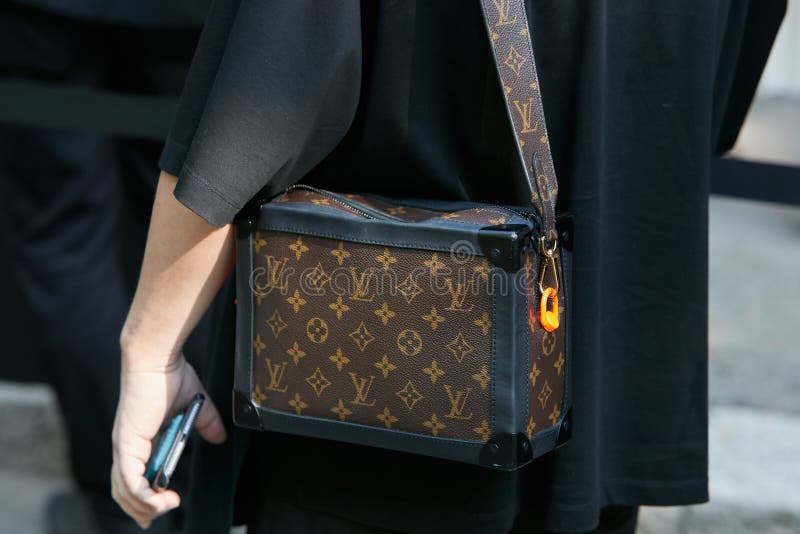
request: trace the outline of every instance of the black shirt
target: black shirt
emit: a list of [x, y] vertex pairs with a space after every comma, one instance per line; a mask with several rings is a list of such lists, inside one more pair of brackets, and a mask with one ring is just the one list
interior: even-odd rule
[[[532, 0], [527, 2], [560, 189], [559, 208], [575, 214], [573, 329], [574, 438], [568, 445], [514, 474], [383, 451], [269, 433], [253, 437], [238, 501], [264, 492], [300, 506], [340, 515], [368, 524], [407, 531], [501, 532], [509, 529], [519, 511], [544, 518], [552, 529], [579, 531], [595, 528], [599, 509], [606, 504], [678, 505], [707, 500], [707, 210], [709, 167], [737, 63], [747, 4], [745, 0], [690, 1]], [[524, 204], [526, 199], [477, 1], [293, 1], [217, 0], [212, 8], [161, 163], [163, 169], [180, 177], [175, 197], [214, 225], [226, 224], [257, 192], [275, 193], [301, 179], [333, 189]], [[191, 495], [190, 531], [224, 532], [248, 435], [237, 431], [225, 448], [200, 447]], [[220, 330], [207, 383], [216, 401], [229, 408], [232, 366], [232, 304]]]
[[31, 6], [81, 20], [116, 24], [120, 25], [153, 28], [195, 28], [202, 25], [211, 0], [7, 0], [13, 3]]

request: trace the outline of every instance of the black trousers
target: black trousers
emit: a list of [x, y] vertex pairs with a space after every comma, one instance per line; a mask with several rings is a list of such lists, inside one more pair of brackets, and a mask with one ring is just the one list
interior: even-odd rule
[[[269, 498], [264, 498], [247, 528], [248, 534], [389, 534], [392, 532], [362, 525], [329, 515], [306, 510]], [[638, 515], [638, 507], [614, 506], [603, 509], [598, 527], [592, 533], [621, 534], [635, 534]], [[536, 519], [521, 515], [510, 534], [551, 534], [551, 532], [543, 528]]]
[[[140, 261], [158, 168], [159, 142], [111, 138], [103, 134], [84, 130], [79, 123], [68, 129], [0, 124], [0, 206], [3, 235], [18, 288], [35, 322], [31, 341], [42, 354], [66, 422], [72, 471], [80, 489], [105, 496], [110, 495], [111, 431], [119, 390], [119, 335], [132, 295]], [[197, 30], [150, 30], [109, 26], [78, 21], [29, 8], [8, 6], [0, 3], [0, 81], [32, 80], [151, 95], [178, 95], [196, 42]]]

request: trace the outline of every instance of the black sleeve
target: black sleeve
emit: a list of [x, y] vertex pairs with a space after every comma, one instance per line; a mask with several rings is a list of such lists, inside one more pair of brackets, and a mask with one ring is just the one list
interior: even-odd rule
[[721, 155], [733, 148], [753, 100], [760, 80], [787, 9], [787, 0], [778, 0], [771, 2], [751, 2], [744, 0], [729, 3], [724, 32], [720, 32], [721, 37], [718, 66], [715, 84], [713, 125], [714, 145], [716, 155]]
[[161, 169], [180, 177], [174, 194], [177, 199], [212, 224], [221, 226], [231, 221], [238, 211], [263, 188], [267, 194], [274, 194], [298, 180], [331, 151], [348, 130], [358, 102], [361, 68], [361, 34], [359, 4], [356, 0], [329, 1], [303, 0], [268, 2], [261, 0], [214, 0], [183, 91], [177, 114], [160, 160]]
[[240, 0], [215, 0], [209, 10], [192, 63], [184, 83], [184, 87], [173, 123], [160, 158], [159, 165], [161, 169], [175, 176], [179, 175], [202, 114], [223, 54], [233, 20], [239, 8]]

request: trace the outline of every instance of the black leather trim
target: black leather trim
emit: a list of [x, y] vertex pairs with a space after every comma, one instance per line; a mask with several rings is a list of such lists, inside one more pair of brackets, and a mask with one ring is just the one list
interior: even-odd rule
[[483, 256], [478, 236], [481, 228], [486, 225], [468, 223], [456, 220], [439, 220], [429, 223], [408, 223], [384, 220], [358, 218], [339, 210], [326, 209], [322, 206], [286, 202], [288, 203], [273, 203], [262, 206], [257, 223], [259, 229], [281, 231], [383, 246], [449, 252], [458, 241], [462, 248], [469, 245], [470, 252], [476, 256]]
[[267, 430], [383, 448], [402, 451], [474, 464], [478, 462], [478, 458], [483, 442], [477, 442], [435, 437], [333, 420], [302, 416], [291, 413], [280, 412], [257, 407], [260, 424]]
[[244, 393], [249, 400], [252, 390], [252, 381], [251, 377], [252, 365], [253, 315], [253, 305], [250, 284], [250, 275], [253, 263], [252, 230], [253, 225], [251, 219], [244, 217], [237, 221], [236, 266], [236, 291], [237, 299], [236, 309], [234, 375], [234, 386], [236, 390]]
[[564, 318], [566, 325], [565, 351], [566, 355], [564, 383], [564, 396], [562, 406], [562, 413], [566, 413], [572, 407], [572, 360], [573, 348], [572, 337], [573, 333], [572, 324], [572, 306], [573, 301], [571, 284], [572, 280], [572, 253], [567, 250], [562, 250], [560, 255], [563, 278], [563, 282], [565, 286], [564, 293], [567, 303], [570, 304], [566, 309]]
[[494, 316], [492, 320], [494, 325], [492, 382], [493, 388], [493, 433], [504, 434], [515, 434], [525, 429], [525, 423], [521, 422], [524, 415], [520, 400], [516, 394], [519, 383], [519, 375], [525, 368], [524, 359], [528, 356], [524, 352], [527, 344], [516, 327], [520, 317], [520, 295], [517, 289], [518, 279], [524, 275], [524, 270], [507, 276], [509, 287], [503, 288], [495, 288], [493, 299]]
[[526, 432], [529, 414], [529, 392], [530, 352], [528, 324], [527, 316], [528, 310], [527, 294], [521, 291], [525, 286], [526, 277], [523, 269], [514, 274], [514, 287], [509, 296], [514, 313], [511, 324], [516, 326], [510, 332], [514, 339], [514, 374], [512, 383], [514, 387], [511, 392], [511, 401], [514, 407], [513, 427], [515, 432], [522, 433]]

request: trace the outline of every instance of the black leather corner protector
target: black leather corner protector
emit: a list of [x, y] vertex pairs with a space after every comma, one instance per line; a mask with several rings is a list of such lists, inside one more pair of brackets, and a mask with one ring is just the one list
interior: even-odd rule
[[238, 426], [255, 430], [262, 430], [258, 407], [250, 400], [250, 398], [241, 392], [233, 390], [233, 417], [234, 423]]
[[527, 464], [533, 460], [533, 456], [531, 444], [527, 436], [521, 432], [516, 434], [498, 434], [494, 436], [482, 446], [480, 453], [479, 460], [480, 465], [500, 470], [514, 470]]
[[265, 430], [358, 444], [359, 445], [398, 450], [410, 453], [473, 464], [477, 464], [480, 449], [484, 442], [475, 442], [422, 435], [350, 423], [279, 412], [258, 407], [259, 419]]
[[533, 459], [535, 459], [555, 449], [561, 429], [561, 425], [563, 420], [563, 415], [557, 424], [547, 429], [534, 434], [530, 440]]
[[508, 272], [516, 272], [522, 267], [522, 253], [529, 238], [532, 230], [529, 226], [522, 224], [503, 224], [484, 227], [479, 230], [478, 241], [482, 254], [494, 265]]
[[556, 224], [557, 232], [559, 236], [559, 240], [562, 248], [571, 252], [573, 248], [574, 236], [574, 216], [570, 213], [564, 213], [556, 217]]

